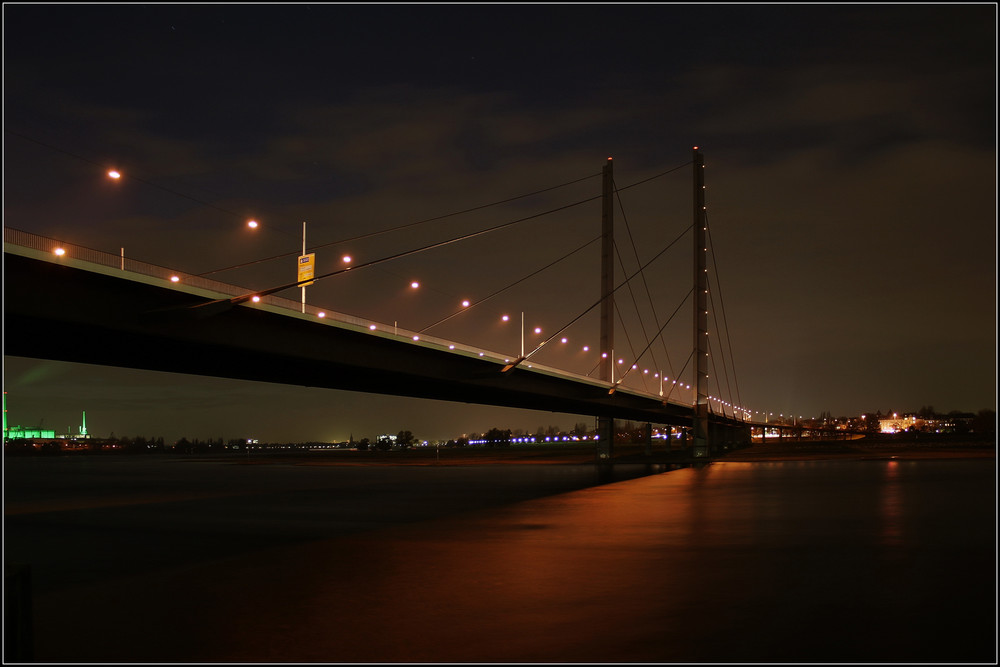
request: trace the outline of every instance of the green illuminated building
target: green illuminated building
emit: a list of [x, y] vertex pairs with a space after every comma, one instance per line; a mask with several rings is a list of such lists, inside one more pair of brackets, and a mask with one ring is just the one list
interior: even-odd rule
[[13, 427], [4, 429], [4, 436], [5, 440], [27, 439], [55, 439], [55, 430], [48, 430], [28, 428], [24, 428], [20, 426]]
[[[8, 427], [6, 399], [7, 392], [3, 391], [3, 431], [4, 441], [22, 439], [52, 439], [56, 438], [54, 430], [44, 430], [40, 428], [27, 428], [19, 426]], [[82, 432], [85, 433], [85, 425]]]

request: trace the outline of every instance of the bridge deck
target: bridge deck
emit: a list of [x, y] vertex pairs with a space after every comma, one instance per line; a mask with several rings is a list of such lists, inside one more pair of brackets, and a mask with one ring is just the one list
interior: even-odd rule
[[[102, 265], [71, 257], [56, 258], [52, 253], [5, 242], [5, 354], [86, 363], [530, 409], [688, 426], [692, 408], [622, 387], [609, 396], [607, 383], [533, 364], [523, 364], [507, 375], [500, 372], [507, 360], [501, 355], [436, 339], [415, 339], [381, 330], [370, 331], [365, 322], [344, 316], [317, 317], [314, 313], [298, 313], [266, 299], [260, 303], [234, 305], [227, 300], [232, 294]], [[715, 423], [737, 425], [741, 423], [715, 415]]]

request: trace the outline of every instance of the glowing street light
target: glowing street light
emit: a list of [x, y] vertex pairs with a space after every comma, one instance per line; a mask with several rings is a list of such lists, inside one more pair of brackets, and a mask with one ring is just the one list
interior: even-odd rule
[[114, 169], [110, 169], [107, 173], [108, 177], [114, 180], [120, 179], [122, 174], [118, 171]]
[[53, 253], [57, 256], [64, 256], [66, 253], [65, 249], [61, 247], [58, 247], [53, 250]]
[[415, 280], [410, 283], [410, 287], [413, 289], [417, 289], [420, 285], [418, 281]]
[[258, 227], [258, 223], [256, 220], [250, 219], [252, 220], [247, 221], [247, 227], [251, 229], [255, 229]]

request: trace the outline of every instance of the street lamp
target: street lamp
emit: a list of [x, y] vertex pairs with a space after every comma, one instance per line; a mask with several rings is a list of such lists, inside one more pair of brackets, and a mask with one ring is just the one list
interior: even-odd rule
[[[305, 279], [311, 278], [314, 273], [314, 256], [307, 255], [306, 250], [306, 221], [302, 222], [302, 252], [298, 264], [298, 281], [301, 282]], [[311, 284], [311, 280], [310, 283], [302, 284], [301, 289], [301, 312], [304, 314], [306, 310], [306, 284]]]

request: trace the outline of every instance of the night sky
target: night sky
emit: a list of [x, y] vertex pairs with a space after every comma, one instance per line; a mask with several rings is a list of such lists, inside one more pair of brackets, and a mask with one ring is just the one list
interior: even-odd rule
[[[681, 240], [632, 283], [634, 297], [620, 290], [616, 355], [631, 361], [655, 332], [650, 301], [661, 326], [684, 303], [639, 367], [680, 378], [691, 344], [691, 209], [691, 147], [705, 153], [714, 312], [724, 328], [715, 330], [712, 392], [750, 409], [805, 417], [934, 407], [939, 412], [996, 408], [996, 5], [4, 5], [4, 226], [23, 230], [259, 290], [293, 281], [303, 220], [319, 273], [336, 269], [346, 253], [360, 263], [600, 196], [602, 167], [611, 156], [619, 189], [679, 169], [621, 192], [615, 220], [620, 280], [680, 236]], [[586, 417], [5, 357], [4, 380], [11, 423], [62, 430], [78, 425], [84, 409], [91, 434], [294, 441], [358, 438], [406, 429], [429, 440], [497, 427], [530, 430], [552, 425], [568, 429]], [[310, 304], [417, 331], [553, 262], [600, 235], [599, 199], [458, 243], [319, 282], [308, 289]], [[426, 333], [517, 356], [523, 311], [529, 343], [567, 323], [599, 298], [599, 243], [592, 243], [563, 261]], [[597, 311], [591, 312], [536, 361], [585, 374], [596, 364]], [[540, 194], [421, 224], [410, 224], [544, 190]], [[124, 173], [118, 182], [104, 176], [109, 166]]]

